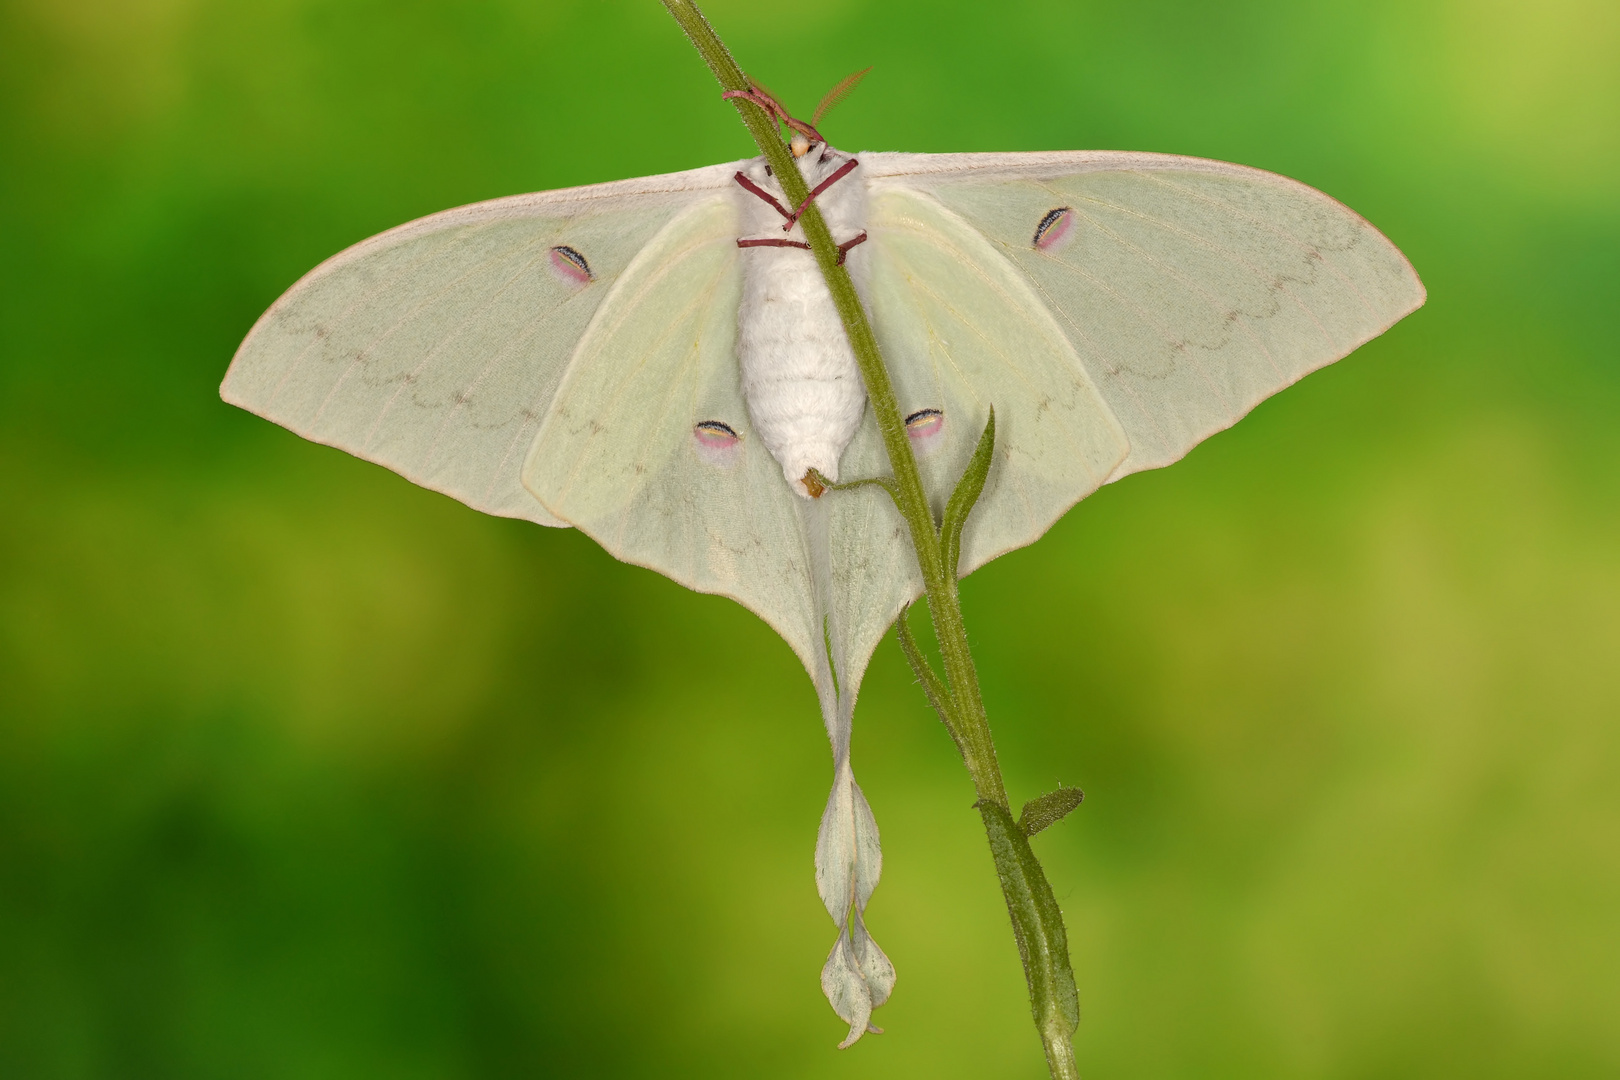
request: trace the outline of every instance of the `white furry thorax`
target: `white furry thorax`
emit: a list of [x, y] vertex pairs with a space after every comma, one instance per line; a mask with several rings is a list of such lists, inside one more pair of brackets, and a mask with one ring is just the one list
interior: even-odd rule
[[[802, 480], [811, 468], [830, 480], [838, 480], [838, 460], [859, 427], [866, 399], [860, 372], [823, 276], [810, 250], [792, 247], [760, 246], [742, 248], [743, 290], [739, 311], [738, 344], [742, 386], [754, 430], [781, 466], [786, 480], [802, 495], [810, 497]], [[837, 244], [862, 234], [865, 224], [865, 180], [858, 165], [814, 199]], [[742, 239], [781, 239], [806, 242], [799, 223], [784, 233], [782, 212], [738, 183], [735, 188]], [[810, 190], [850, 160], [850, 156], [817, 143], [796, 162]], [[753, 183], [793, 210], [763, 158], [756, 158], [741, 170]], [[858, 244], [849, 250], [845, 261], [858, 288], [864, 283], [865, 250]]]

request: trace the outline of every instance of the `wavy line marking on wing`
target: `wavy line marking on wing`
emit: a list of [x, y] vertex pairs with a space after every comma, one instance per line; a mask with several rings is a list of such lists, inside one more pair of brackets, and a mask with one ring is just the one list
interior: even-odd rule
[[[509, 257], [514, 253], [533, 243], [531, 238], [506, 250], [479, 261], [460, 275], [423, 299], [402, 316], [389, 328], [366, 344], [347, 365], [326, 396], [309, 423], [312, 428], [319, 424], [324, 412], [351, 375], [366, 364], [368, 355], [424, 309], [470, 278], [484, 270], [491, 264]], [[390, 280], [390, 284], [399, 278], [397, 273]]]
[[[1183, 226], [1179, 221], [1150, 214], [1138, 208], [1109, 201], [1098, 196], [1059, 192], [1044, 181], [1034, 181], [1059, 199], [1080, 198], [1096, 206], [1114, 211], [1158, 227], [1246, 269], [1261, 282], [1269, 282], [1317, 325], [1330, 347], [1338, 347], [1331, 334], [1321, 323], [1314, 310], [1273, 274], [1237, 252]], [[1128, 174], [1171, 188], [1181, 194], [1213, 205], [1235, 218], [1284, 240], [1298, 249], [1309, 265], [1313, 260], [1320, 263], [1342, 281], [1371, 312], [1371, 307], [1352, 281], [1323, 257], [1320, 248], [1262, 219], [1245, 214], [1230, 204], [1193, 189], [1172, 183], [1152, 173], [1135, 172]], [[1056, 256], [1042, 252], [1041, 257], [1061, 262]], [[1302, 283], [1309, 279], [1293, 278]], [[1271, 318], [1254, 313], [1258, 317]]]
[[[379, 279], [371, 288], [349, 304], [332, 323], [337, 324], [351, 316], [356, 310], [372, 302], [380, 295], [395, 287], [401, 279], [442, 255], [446, 249], [467, 237], [467, 232], [459, 231], [432, 238], [438, 242], [426, 246], [419, 256], [406, 265]], [[327, 278], [348, 268], [349, 262], [343, 260], [353, 248], [339, 253], [310, 272], [302, 282], [314, 286], [324, 282]], [[286, 385], [299, 371], [314, 346], [326, 338], [318, 332], [289, 366], [271, 398], [271, 406]], [[301, 297], [293, 295], [302, 291], [295, 285], [294, 289], [280, 298], [267, 315], [284, 313], [283, 301], [288, 301], [288, 307]], [[356, 247], [363, 247], [372, 241], [366, 241]], [[471, 228], [481, 230], [485, 226], [479, 225]]]
[[[1229, 262], [1243, 267], [1269, 290], [1282, 293], [1316, 324], [1330, 348], [1337, 348], [1338, 344], [1316, 315], [1313, 309], [1284, 284], [1284, 279], [1254, 263], [1239, 253], [1183, 226], [1174, 220], [1157, 217], [1130, 206], [1124, 206], [1092, 196], [1081, 196], [1085, 201], [1158, 227], [1204, 249]], [[1187, 280], [1181, 273], [1127, 241], [1118, 233], [1094, 218], [1087, 217], [1100, 229], [1139, 253], [1144, 260], [1165, 268], [1166, 272]], [[1308, 262], [1313, 259], [1325, 263], [1316, 247], [1286, 233], [1277, 233], [1298, 247]], [[1223, 322], [1231, 310], [1205, 292], [1204, 297], [1209, 306], [1220, 315]], [[1041, 251], [1038, 256], [1065, 266], [1071, 265], [1056, 256]], [[1275, 316], [1256, 312], [1242, 312], [1245, 316], [1266, 320]], [[1279, 378], [1287, 378], [1286, 373], [1277, 370]], [[1266, 349], [1268, 360], [1275, 364]], [[1307, 279], [1295, 278], [1303, 284]]]
[[[1220, 298], [1205, 289], [1189, 276], [1127, 239], [1125, 235], [1109, 227], [1090, 215], [1083, 215], [1100, 231], [1111, 238], [1122, 248], [1132, 253], [1141, 261], [1180, 282], [1189, 291], [1196, 294], [1210, 310], [1217, 315], [1219, 324], [1239, 323], [1265, 358], [1268, 364], [1279, 379], [1286, 379], [1288, 375], [1279, 369], [1271, 351], [1247, 320], [1254, 319], [1268, 319], [1275, 316], [1242, 311], [1220, 302]], [[1205, 352], [1219, 352], [1232, 344], [1229, 337], [1218, 344], [1197, 344]], [[1074, 268], [1072, 264], [1058, 257], [1042, 252], [1037, 255], [1065, 268]], [[1178, 347], [1195, 344], [1183, 336], [1171, 346]], [[1206, 245], [1212, 250], [1219, 252], [1215, 245]], [[1317, 327], [1327, 333], [1318, 320]], [[1300, 304], [1308, 316], [1309, 309]], [[1278, 291], [1288, 291], [1277, 285]], [[1334, 344], [1329, 336], [1329, 346]], [[1196, 356], [1191, 360], [1197, 365]], [[1263, 285], [1269, 289], [1275, 286]]]
[[[1219, 207], [1228, 213], [1254, 227], [1268, 232], [1297, 246], [1310, 258], [1319, 259], [1357, 298], [1376, 322], [1380, 317], [1377, 310], [1351, 278], [1336, 267], [1324, 256], [1320, 247], [1312, 244], [1270, 221], [1247, 212], [1227, 201], [1193, 187], [1176, 183], [1164, 175], [1143, 171], [1143, 177], [1187, 196]], [[1313, 197], [1331, 202], [1334, 208], [1349, 216], [1353, 227], [1351, 244], [1342, 250], [1362, 245], [1367, 231], [1378, 232], [1372, 225], [1353, 211], [1327, 196], [1299, 184]]]
[[[368, 432], [363, 446], [368, 450], [379, 429], [401, 394], [414, 385], [424, 370], [452, 340], [456, 339], [473, 323], [499, 302], [516, 281], [537, 264], [538, 256], [524, 262], [480, 304], [439, 337], [425, 353], [415, 367], [402, 378], [379, 412]], [[428, 468], [443, 432], [465, 400], [466, 393], [484, 378], [493, 365], [510, 351], [510, 344], [482, 367], [470, 386], [454, 396], [452, 406], [443, 419], [422, 461], [422, 469]], [[531, 329], [515, 340], [520, 341], [539, 332], [540, 325], [537, 319]]]

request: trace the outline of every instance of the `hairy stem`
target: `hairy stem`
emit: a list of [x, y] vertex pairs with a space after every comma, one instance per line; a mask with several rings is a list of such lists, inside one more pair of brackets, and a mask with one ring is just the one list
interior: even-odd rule
[[[988, 725], [978, 678], [970, 653], [958, 595], [958, 571], [935, 524], [893, 388], [868, 319], [819, 209], [811, 202], [800, 218], [807, 240], [823, 274], [851, 344], [893, 471], [892, 495], [910, 530], [945, 671], [947, 725], [955, 736], [976, 789], [993, 856], [1025, 966], [1035, 1018], [1054, 1080], [1078, 1080], [1070, 1039], [1074, 1024], [1073, 990], [1064, 931], [1051, 890], [1022, 830], [1011, 826], [1013, 818]], [[749, 99], [731, 99], [781, 185], [790, 205], [799, 206], [808, 196], [808, 189], [770, 114]], [[725, 90], [748, 91], [753, 85], [691, 0], [662, 0]], [[1067, 977], [1067, 996], [1057, 992]]]

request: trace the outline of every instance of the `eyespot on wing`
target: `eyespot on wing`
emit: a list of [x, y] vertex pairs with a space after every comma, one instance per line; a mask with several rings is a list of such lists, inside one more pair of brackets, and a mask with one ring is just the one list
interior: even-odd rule
[[936, 408], [925, 408], [909, 414], [905, 419], [906, 432], [918, 456], [925, 456], [933, 452], [940, 445], [945, 419], [943, 411]]
[[741, 437], [731, 426], [719, 420], [703, 420], [693, 427], [693, 444], [700, 460], [718, 467], [728, 467], [735, 463], [740, 453]]
[[557, 245], [550, 248], [550, 260], [553, 271], [564, 283], [577, 288], [587, 285], [595, 278], [584, 255], [575, 249], [565, 245]]
[[1073, 210], [1068, 207], [1059, 207], [1048, 211], [1037, 225], [1031, 243], [1035, 249], [1045, 251], [1054, 249], [1059, 246], [1069, 237], [1073, 222]]

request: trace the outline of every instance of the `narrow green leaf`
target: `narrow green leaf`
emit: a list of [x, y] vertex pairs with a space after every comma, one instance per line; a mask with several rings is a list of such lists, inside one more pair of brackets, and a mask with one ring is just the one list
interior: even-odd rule
[[1018, 823], [1025, 835], [1031, 837], [1061, 820], [1080, 805], [1084, 796], [1083, 791], [1076, 787], [1061, 787], [1039, 796], [1024, 805]]
[[1060, 909], [1024, 832], [1001, 804], [981, 800], [979, 806], [1023, 961], [1035, 1022], [1045, 1041], [1066, 1043], [1078, 1024], [1078, 1001]]
[[958, 576], [961, 532], [984, 487], [992, 460], [994, 447], [995, 417], [992, 407], [987, 424], [969, 463], [948, 501], [941, 527], [941, 547], [945, 571], [953, 577]]
[[911, 633], [907, 620], [909, 613], [909, 604], [902, 609], [896, 624], [900, 645], [914, 673], [920, 681], [927, 699], [960, 747], [951, 707], [953, 703], [948, 687], [934, 670]]

